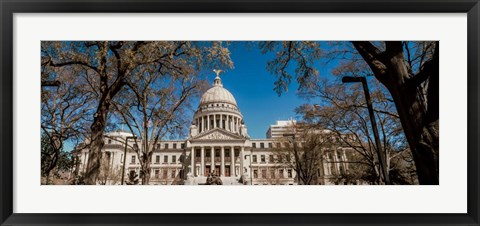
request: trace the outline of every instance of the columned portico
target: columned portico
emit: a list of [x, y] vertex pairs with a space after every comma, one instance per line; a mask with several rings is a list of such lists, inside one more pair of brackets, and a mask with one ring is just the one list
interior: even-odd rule
[[212, 87], [203, 94], [197, 110], [194, 115], [193, 122], [191, 127], [189, 141], [192, 149], [191, 149], [193, 176], [198, 177], [202, 180], [211, 173], [215, 171], [216, 175], [220, 176], [225, 179], [228, 183], [234, 184], [236, 179], [243, 175], [244, 161], [244, 146], [249, 142], [245, 142], [249, 139], [245, 131], [241, 131], [242, 126], [243, 117], [232, 94], [224, 88], [219, 75], [215, 79]]

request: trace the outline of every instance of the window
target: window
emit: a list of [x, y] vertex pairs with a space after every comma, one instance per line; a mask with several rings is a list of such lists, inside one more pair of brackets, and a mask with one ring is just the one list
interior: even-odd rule
[[176, 156], [174, 156], [176, 155], [172, 156], [172, 163], [176, 163]]
[[185, 148], [185, 144], [183, 143], [181, 143], [181, 149], [184, 149]]
[[224, 152], [225, 156], [226, 157], [230, 157], [230, 150], [225, 150], [225, 154]]
[[265, 148], [264, 145], [264, 143], [260, 143], [260, 148]]
[[265, 170], [262, 170], [262, 178], [267, 178], [267, 170], [263, 169]]
[[272, 169], [270, 171], [270, 176], [271, 178], [275, 178], [275, 171], [276, 170]]
[[264, 163], [265, 161], [265, 155], [261, 155], [261, 162]]
[[160, 156], [158, 155], [156, 156], [155, 157], [155, 162], [156, 164], [160, 163]]
[[175, 142], [173, 145], [173, 149], [177, 149], [177, 144]]
[[211, 157], [211, 151], [209, 150], [205, 152], [205, 156], [207, 157]]
[[136, 160], [136, 156], [131, 156], [131, 164], [135, 164]]
[[201, 157], [201, 151], [200, 150], [196, 150], [195, 153], [195, 157]]
[[292, 171], [290, 168], [288, 171], [288, 178], [292, 178]]
[[135, 150], [138, 149], [138, 145], [139, 144], [135, 143], [134, 142], [133, 147]]
[[254, 178], [258, 178], [258, 170], [254, 170], [253, 173]]
[[159, 149], [161, 148], [161, 145], [158, 143], [157, 142], [156, 148]]
[[256, 148], [256, 143], [252, 143], [252, 148]]
[[159, 178], [159, 169], [155, 169], [154, 172], [154, 178], [157, 179]]
[[234, 153], [235, 157], [239, 157], [239, 150], [235, 150]]
[[108, 139], [108, 144], [112, 144], [112, 140], [110, 139]]
[[278, 162], [282, 162], [282, 155], [278, 155], [277, 158]]
[[252, 161], [256, 163], [257, 161], [257, 156], [255, 155], [252, 156]]
[[273, 148], [273, 147], [272, 143], [268, 143], [269, 148]]
[[168, 156], [166, 154], [164, 157], [164, 163], [167, 163], [168, 161]]
[[176, 171], [174, 168], [171, 172], [171, 178], [175, 178], [176, 176]]
[[165, 149], [168, 149], [169, 147], [168, 143], [165, 144]]
[[166, 169], [164, 169], [163, 172], [163, 179], [167, 179], [168, 174], [168, 170]]
[[220, 157], [220, 150], [215, 150], [215, 157]]
[[284, 177], [284, 171], [285, 170], [281, 169], [279, 171], [279, 177], [282, 178]]
[[269, 155], [269, 162], [274, 162], [274, 158], [273, 155]]
[[123, 160], [124, 156], [125, 155], [121, 154], [120, 162], [123, 163]]
[[290, 162], [290, 155], [287, 154], [286, 157], [287, 162]]

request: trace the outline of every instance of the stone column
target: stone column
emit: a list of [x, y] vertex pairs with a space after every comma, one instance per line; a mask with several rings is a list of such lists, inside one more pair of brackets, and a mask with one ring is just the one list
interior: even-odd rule
[[222, 128], [222, 118], [223, 120], [222, 115], [221, 113], [219, 116], [219, 124], [218, 126], [217, 124], [218, 128]]
[[220, 114], [220, 118], [219, 123], [220, 123], [219, 128], [225, 129], [223, 127], [223, 114]]
[[215, 168], [214, 162], [215, 154], [215, 148], [213, 147], [211, 147], [211, 163], [210, 172], [214, 172], [213, 171]]
[[195, 160], [194, 162], [195, 156], [195, 151], [194, 147], [191, 147], [191, 155], [190, 153], [191, 159], [191, 168], [190, 173], [191, 171], [192, 176], [195, 176], [195, 171], [194, 173], [195, 167]]
[[335, 168], [336, 172], [340, 174], [339, 163], [339, 159], [337, 154], [337, 150], [334, 150], [334, 154]]
[[204, 116], [202, 116], [201, 127], [201, 132], [204, 132], [205, 128], [205, 122], [204, 124], [205, 119], [204, 121]]
[[202, 145], [201, 150], [201, 160], [200, 169], [200, 173], [199, 177], [200, 175], [204, 176], [205, 168], [205, 149]]
[[230, 170], [230, 175], [231, 177], [235, 177], [235, 157], [234, 148], [232, 145], [230, 148], [231, 163]]
[[206, 128], [207, 132], [210, 128], [210, 115], [205, 116], [207, 117], [207, 121], [206, 126], [207, 124]]
[[217, 128], [216, 119], [216, 114], [213, 115], [213, 120], [214, 124], [213, 128]]
[[349, 167], [347, 157], [344, 149], [342, 149], [343, 161], [344, 167], [345, 165], [345, 170], [348, 170], [348, 165]]
[[233, 132], [233, 129], [232, 126], [233, 128], [232, 124], [232, 120], [233, 116], [229, 116], [229, 131], [232, 132]]
[[219, 175], [224, 176], [225, 176], [225, 161], [224, 146], [222, 146], [220, 152], [221, 150], [221, 174]]
[[244, 156], [245, 158], [244, 152], [244, 148], [242, 145], [240, 155], [241, 160], [240, 158], [241, 161], [239, 162], [241, 162], [240, 167], [241, 168], [239, 172], [241, 177], [242, 176], [244, 175], [244, 163], [245, 159]]

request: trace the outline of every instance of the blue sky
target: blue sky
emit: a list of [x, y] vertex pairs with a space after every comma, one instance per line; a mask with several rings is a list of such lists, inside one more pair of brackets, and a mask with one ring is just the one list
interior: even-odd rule
[[[293, 79], [288, 92], [284, 93], [280, 96], [273, 90], [276, 77], [267, 71], [266, 66], [267, 61], [272, 59], [272, 55], [264, 55], [255, 47], [247, 48], [241, 44], [233, 44], [230, 49], [235, 68], [227, 71], [221, 74], [223, 86], [233, 94], [242, 113], [247, 126], [248, 132], [251, 138], [265, 138], [269, 125], [274, 124], [278, 120], [286, 120], [296, 116], [294, 110], [298, 106], [307, 101], [297, 97], [296, 93], [297, 85]], [[213, 72], [208, 77], [209, 82], [213, 83], [215, 75]], [[198, 99], [193, 106], [198, 106]]]

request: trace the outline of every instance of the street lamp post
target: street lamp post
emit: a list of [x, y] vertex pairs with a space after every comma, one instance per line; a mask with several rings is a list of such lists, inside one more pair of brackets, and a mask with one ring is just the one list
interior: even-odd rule
[[[250, 172], [250, 183], [251, 181], [250, 185], [253, 185], [253, 174], [252, 159], [252, 152], [250, 155], [246, 155], [244, 156], [244, 160], [245, 160], [247, 156], [249, 157], [250, 165], [249, 164]], [[242, 169], [242, 177], [243, 175], [243, 171], [246, 169]]]
[[125, 139], [125, 144], [123, 160], [122, 172], [122, 176], [121, 179], [122, 177], [121, 185], [124, 185], [124, 176], [125, 172], [126, 158], [127, 148], [128, 140], [131, 139], [136, 139], [136, 137], [134, 136], [127, 136]]
[[365, 77], [356, 77], [346, 76], [342, 78], [342, 82], [345, 83], [351, 83], [360, 82], [362, 83], [365, 96], [370, 119], [372, 126], [372, 128], [374, 135], [376, 145], [377, 153], [385, 181], [385, 184], [390, 185], [390, 180], [386, 166], [386, 162], [384, 156], [381, 152], [381, 145], [379, 137], [378, 130], [376, 124], [376, 120], [374, 114], [373, 107], [371, 102], [371, 98], [369, 93], [369, 89]]

